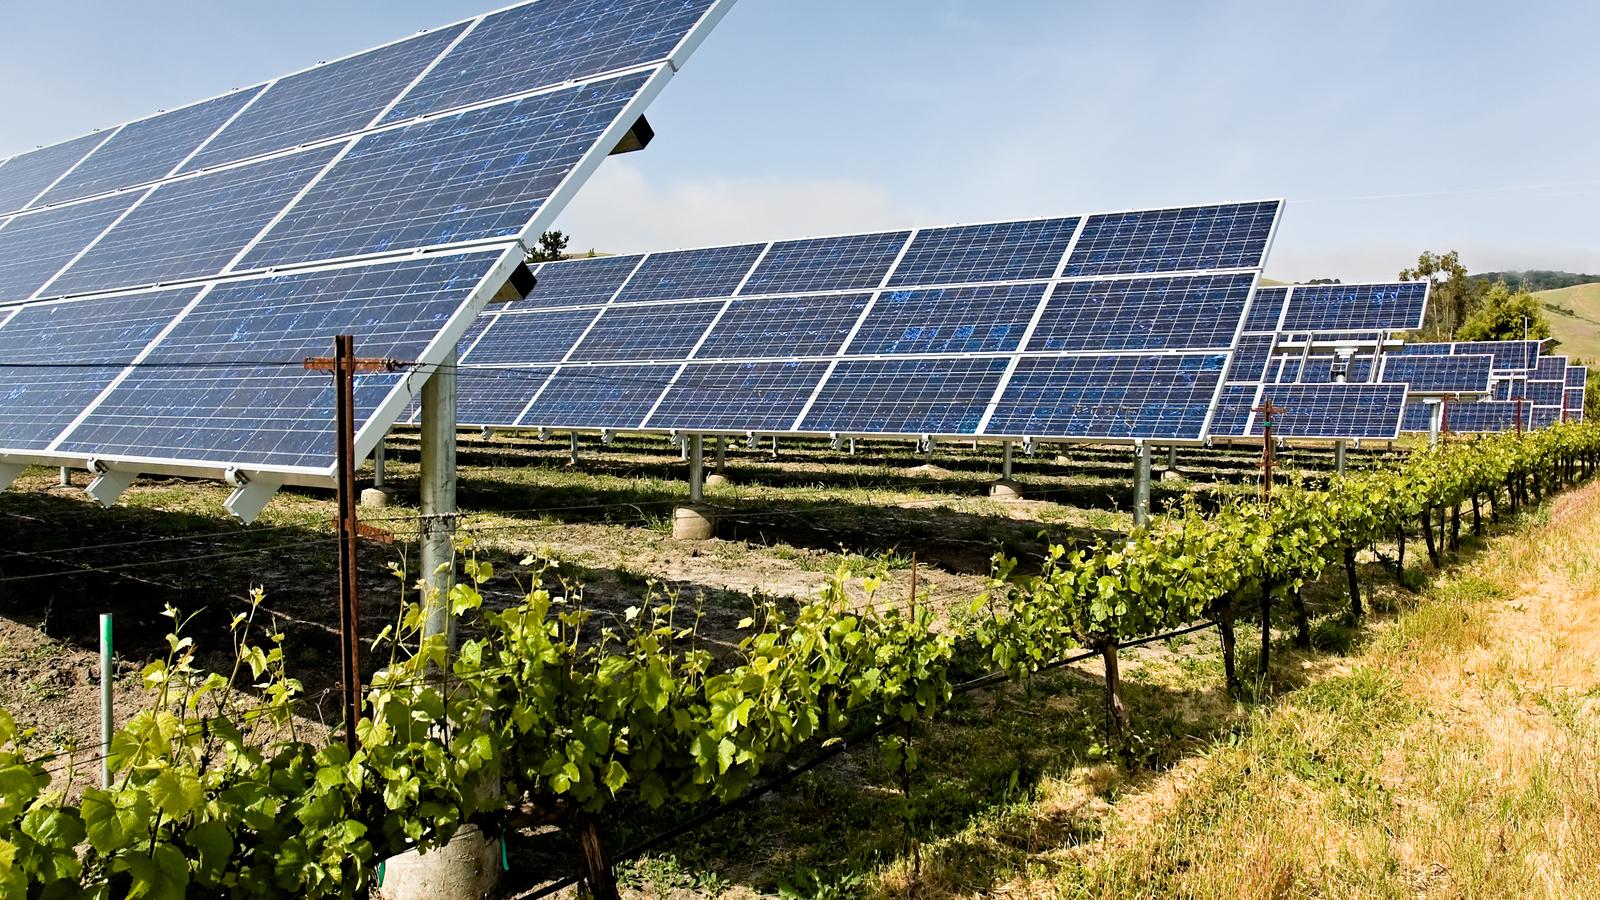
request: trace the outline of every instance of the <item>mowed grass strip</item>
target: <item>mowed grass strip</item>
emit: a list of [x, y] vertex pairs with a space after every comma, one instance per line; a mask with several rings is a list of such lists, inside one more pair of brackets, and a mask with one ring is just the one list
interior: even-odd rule
[[[1347, 656], [1322, 656], [1306, 685], [1252, 711], [1206, 748], [1154, 778], [1129, 782], [1118, 776], [1046, 780], [1036, 801], [1010, 811], [1004, 829], [981, 823], [958, 840], [971, 861], [1005, 862], [1006, 872], [968, 870], [974, 878], [951, 877], [960, 867], [932, 866], [946, 876], [920, 882], [918, 897], [1578, 897], [1600, 896], [1600, 689], [1600, 484], [1592, 484], [1543, 508], [1468, 564], [1446, 575]], [[904, 864], [884, 871], [877, 893], [902, 897], [908, 886]], [[1044, 846], [1007, 839], [1005, 832], [1064, 833], [1072, 835]], [[1084, 791], [1098, 788], [1100, 802], [1085, 802]], [[924, 860], [942, 853], [937, 845], [924, 848]]]

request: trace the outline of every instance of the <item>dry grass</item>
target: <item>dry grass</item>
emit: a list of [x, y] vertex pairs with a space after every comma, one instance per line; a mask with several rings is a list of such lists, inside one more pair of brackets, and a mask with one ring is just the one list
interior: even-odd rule
[[[980, 888], [957, 879], [921, 886], [918, 896], [1065, 897], [1600, 897], [1600, 689], [1600, 483], [1560, 499], [1547, 516], [1500, 540], [1478, 561], [1440, 582], [1362, 650], [1329, 666], [1307, 686], [1254, 713], [1247, 723], [1197, 757], [1142, 785], [1089, 777], [1045, 783], [1037, 802], [1014, 815], [1011, 831], [1033, 839], [1019, 841], [1007, 875]], [[882, 892], [893, 895], [904, 879], [891, 872]]]

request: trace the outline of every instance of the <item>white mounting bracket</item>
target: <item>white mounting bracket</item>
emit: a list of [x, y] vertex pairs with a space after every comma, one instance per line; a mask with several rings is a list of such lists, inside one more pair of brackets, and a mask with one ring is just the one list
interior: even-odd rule
[[917, 453], [927, 454], [931, 453], [933, 449], [933, 439], [931, 435], [922, 435], [917, 442]]
[[232, 466], [225, 472], [225, 480], [235, 488], [223, 504], [229, 513], [241, 523], [248, 524], [254, 521], [283, 484], [282, 479], [265, 473], [249, 473]]
[[550, 429], [546, 427], [540, 427], [537, 432], [537, 439], [542, 442], [548, 440], [551, 434]]
[[1030, 458], [1035, 455], [1037, 444], [1033, 437], [1024, 437], [1021, 442], [1021, 447], [1025, 456]]
[[97, 459], [90, 459], [86, 466], [95, 476], [84, 490], [87, 494], [106, 508], [111, 508], [137, 477], [137, 472], [112, 469], [102, 461]]
[[496, 429], [487, 426], [482, 428], [480, 433], [483, 440], [492, 440], [496, 433]]
[[10, 463], [0, 463], [0, 490], [6, 489], [18, 478], [25, 468], [22, 464]]
[[840, 435], [836, 433], [830, 435], [830, 449], [837, 452], [843, 449], [845, 439]]
[[759, 448], [760, 435], [754, 432], [747, 432], [747, 444], [748, 448], [753, 450]]
[[608, 445], [612, 444], [615, 438], [615, 432], [610, 429], [602, 429], [600, 433], [600, 437], [603, 445]]
[[687, 436], [675, 429], [668, 432], [668, 437], [670, 445], [676, 448], [680, 448], [684, 447], [687, 440]]

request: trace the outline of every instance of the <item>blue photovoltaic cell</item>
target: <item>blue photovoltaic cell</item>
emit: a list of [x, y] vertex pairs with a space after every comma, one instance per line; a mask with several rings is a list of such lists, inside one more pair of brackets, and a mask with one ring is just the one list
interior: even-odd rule
[[1047, 288], [1042, 284], [885, 291], [879, 297], [847, 351], [853, 355], [884, 354], [1005, 352], [1015, 351]]
[[1021, 436], [1065, 435], [1115, 439], [1143, 438], [1200, 439], [1227, 360], [1223, 354], [1189, 355], [1158, 355], [1086, 356], [1022, 359], [984, 430], [986, 434]]
[[1409, 355], [1427, 355], [1431, 356], [1450, 355], [1454, 345], [1447, 343], [1440, 344], [1405, 344], [1402, 348], [1402, 353]]
[[519, 424], [530, 427], [633, 429], [639, 427], [678, 370], [679, 363], [612, 366], [566, 366], [557, 371]]
[[532, 307], [545, 308], [566, 306], [603, 304], [609, 302], [639, 264], [642, 257], [636, 255], [604, 257], [545, 263], [535, 271], [536, 286], [525, 299], [513, 302], [512, 306], [519, 309]]
[[[1404, 385], [1392, 384], [1265, 384], [1261, 397], [1263, 403], [1270, 401], [1275, 408], [1272, 420], [1274, 436], [1287, 438], [1338, 439], [1392, 439], [1397, 436], [1404, 409], [1406, 390]], [[1250, 436], [1263, 435], [1263, 417], [1258, 415], [1251, 428]]]
[[217, 275], [334, 155], [335, 148], [324, 148], [161, 185], [46, 290], [53, 296], [161, 283], [182, 278]]
[[[520, 367], [513, 369], [475, 369], [464, 367], [458, 371], [456, 393], [459, 425], [475, 427], [510, 427], [517, 424], [521, 413], [531, 398], [548, 379], [554, 367]], [[413, 414], [410, 419], [417, 422], [418, 416]]]
[[1485, 393], [1489, 391], [1491, 375], [1492, 358], [1486, 355], [1437, 356], [1419, 355], [1391, 355], [1385, 357], [1382, 378], [1385, 383], [1406, 383], [1411, 393]]
[[544, 0], [488, 16], [420, 82], [384, 120], [392, 122], [666, 59], [711, 5], [711, 0]]
[[831, 355], [839, 349], [870, 298], [870, 294], [735, 299], [709, 334], [696, 355], [698, 359], [728, 359], [791, 356], [797, 357]]
[[194, 289], [92, 300], [24, 306], [0, 328], [0, 361], [9, 365], [0, 365], [0, 420], [5, 422], [3, 441], [7, 450], [44, 450], [121, 371], [120, 367], [132, 361], [198, 292]]
[[1250, 274], [1131, 279], [1058, 284], [1027, 346], [1030, 351], [1056, 350], [1077, 351], [1132, 349], [1202, 349], [1231, 347], [1240, 325], [1254, 277]]
[[257, 87], [240, 91], [126, 125], [44, 195], [36, 205], [54, 204], [158, 180], [165, 177], [209, 137], [220, 129], [261, 88]]
[[1233, 360], [1228, 369], [1227, 378], [1228, 383], [1258, 383], [1265, 379], [1274, 339], [1271, 335], [1242, 336], [1233, 354]]
[[788, 430], [802, 410], [828, 366], [827, 362], [764, 361], [760, 362], [693, 364], [687, 366], [647, 423], [651, 428], [676, 428], [706, 430]]
[[1059, 266], [1079, 222], [1078, 218], [1054, 219], [928, 229], [918, 232], [889, 282], [891, 287], [1046, 279], [1052, 277]]
[[902, 231], [786, 241], [774, 244], [739, 292], [743, 295], [801, 293], [832, 290], [854, 290], [878, 287], [911, 233]]
[[1538, 380], [1551, 380], [1564, 381], [1567, 362], [1567, 356], [1540, 356], [1533, 371], [1529, 377]]
[[1519, 412], [1523, 420], [1522, 424], [1525, 429], [1530, 427], [1532, 406], [1526, 403], [1486, 401], [1474, 403], [1453, 404], [1449, 410], [1448, 430], [1452, 432], [1465, 433], [1488, 433], [1516, 431]]
[[0, 229], [0, 302], [24, 300], [30, 297], [111, 225], [138, 197], [132, 194], [106, 198], [18, 217]]
[[246, 268], [519, 235], [532, 217], [636, 95], [647, 77], [639, 73], [367, 135], [321, 179], [249, 254], [242, 264]]
[[462, 364], [477, 365], [556, 363], [560, 361], [599, 314], [599, 310], [591, 308], [502, 314], [462, 360]]
[[1523, 396], [1531, 403], [1541, 406], [1560, 406], [1563, 401], [1564, 381], [1534, 380], [1530, 379], [1525, 383], [1526, 388]]
[[1332, 284], [1295, 286], [1290, 294], [1282, 327], [1283, 331], [1377, 330], [1390, 331], [1409, 330], [1421, 327], [1427, 294], [1427, 282], [1352, 285]]
[[1209, 435], [1216, 437], [1241, 437], [1245, 436], [1250, 414], [1257, 404], [1256, 399], [1258, 385], [1253, 384], [1225, 385], [1221, 394], [1209, 428]]
[[1583, 388], [1568, 388], [1564, 390], [1564, 407], [1567, 412], [1570, 413], [1582, 410], [1584, 405], [1584, 396], [1585, 392]]
[[[298, 362], [309, 356], [327, 356], [337, 334], [356, 334], [358, 356], [416, 360], [449, 322], [502, 253], [497, 251], [421, 258], [337, 270], [297, 273], [217, 286], [194, 306], [146, 359], [153, 366], [136, 370], [104, 399], [60, 447], [64, 452], [178, 459], [219, 464], [325, 467], [333, 454], [333, 384], [327, 373], [303, 370]], [[380, 403], [406, 378], [403, 373], [358, 373], [355, 388], [356, 423], [359, 431]]]
[[1005, 359], [946, 358], [942, 359], [849, 360], [837, 364], [799, 428], [805, 432], [955, 435], [974, 434], [1009, 362]]
[[722, 307], [722, 301], [608, 307], [569, 358], [574, 361], [651, 360], [681, 360], [687, 357]]
[[183, 171], [190, 172], [363, 130], [466, 26], [456, 25], [283, 78], [277, 82], [185, 165]]
[[1567, 388], [1584, 388], [1587, 383], [1588, 366], [1575, 366], [1569, 365], [1565, 371], [1564, 383]]
[[1128, 212], [1090, 216], [1063, 272], [1069, 277], [1260, 267], [1281, 204], [1277, 201], [1251, 203]]
[[1522, 379], [1500, 379], [1492, 383], [1492, 399], [1498, 401], [1508, 401], [1523, 394], [1524, 388]]
[[0, 212], [22, 209], [98, 145], [106, 140], [106, 134], [97, 133], [15, 156], [0, 165]]
[[1421, 401], [1408, 401], [1405, 406], [1402, 420], [1401, 431], [1405, 433], [1428, 433], [1432, 431], [1432, 425], [1435, 406]]
[[1246, 317], [1243, 330], [1246, 333], [1272, 333], [1277, 332], [1288, 294], [1288, 287], [1258, 286], [1251, 303], [1250, 309]]
[[754, 264], [765, 245], [749, 244], [713, 248], [656, 253], [650, 255], [617, 298], [617, 302], [656, 301], [719, 298], [731, 295]]

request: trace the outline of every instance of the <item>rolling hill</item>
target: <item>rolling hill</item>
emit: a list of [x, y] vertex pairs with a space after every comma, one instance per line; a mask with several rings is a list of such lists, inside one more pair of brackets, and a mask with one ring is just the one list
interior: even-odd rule
[[1554, 335], [1562, 343], [1558, 351], [1573, 357], [1580, 357], [1592, 361], [1600, 361], [1600, 282], [1537, 292], [1536, 296], [1544, 307]]

